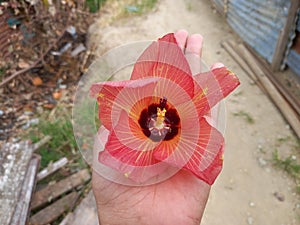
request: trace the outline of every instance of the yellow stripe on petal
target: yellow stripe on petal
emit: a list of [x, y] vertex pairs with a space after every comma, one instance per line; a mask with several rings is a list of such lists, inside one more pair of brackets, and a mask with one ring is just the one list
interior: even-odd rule
[[208, 91], [208, 87], [206, 87], [202, 90], [203, 91], [199, 93], [199, 94], [193, 99], [197, 101], [204, 97], [206, 95]]
[[105, 95], [106, 94], [100, 93], [99, 92], [98, 97], [103, 98]]

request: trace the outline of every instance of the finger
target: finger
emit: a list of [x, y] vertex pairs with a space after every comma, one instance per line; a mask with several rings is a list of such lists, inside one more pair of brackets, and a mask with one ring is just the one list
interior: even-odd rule
[[186, 58], [188, 61], [193, 75], [197, 74], [201, 72], [201, 64], [200, 59], [202, 50], [202, 46], [203, 38], [200, 34], [194, 34], [188, 37], [186, 46], [185, 53]]
[[203, 37], [199, 34], [194, 34], [189, 37], [188, 36], [186, 47], [185, 53], [188, 54], [192, 53], [193, 54], [197, 55], [197, 56], [201, 57], [202, 49]]
[[188, 32], [187, 31], [182, 29], [183, 30], [179, 30], [174, 34], [178, 45], [184, 52], [184, 48], [185, 48], [188, 36]]

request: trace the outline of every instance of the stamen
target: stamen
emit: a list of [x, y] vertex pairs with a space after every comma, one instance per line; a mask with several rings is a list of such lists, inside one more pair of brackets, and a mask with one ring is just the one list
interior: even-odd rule
[[167, 104], [167, 99], [168, 98], [164, 97], [160, 99], [159, 103], [155, 103], [151, 104], [141, 112], [140, 117], [138, 121], [144, 134], [148, 137], [155, 142], [171, 140], [173, 138], [178, 134], [180, 127], [180, 119], [176, 110]]
[[159, 126], [160, 125], [164, 122], [165, 118], [166, 110], [164, 107], [162, 111], [158, 106], [157, 108], [157, 115], [156, 122]]

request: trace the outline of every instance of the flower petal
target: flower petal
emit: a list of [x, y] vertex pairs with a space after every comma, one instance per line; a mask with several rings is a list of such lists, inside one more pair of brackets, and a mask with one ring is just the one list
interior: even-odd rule
[[159, 146], [155, 149], [154, 157], [159, 160], [163, 161], [176, 166], [179, 168], [183, 168], [190, 159], [194, 153], [194, 151], [197, 147], [198, 139], [199, 139], [200, 127], [199, 120], [196, 109], [190, 101], [186, 103], [181, 105], [176, 108], [180, 118], [180, 129], [177, 135], [171, 140], [165, 141]]
[[[209, 184], [212, 184], [220, 172], [222, 168], [223, 143], [224, 141], [223, 136], [214, 128], [209, 125], [204, 118], [199, 119], [200, 127], [200, 131], [197, 125], [193, 127], [196, 129], [190, 129], [190, 133], [184, 132], [186, 133], [180, 135], [180, 139], [175, 147], [172, 143], [169, 147], [167, 141], [164, 146], [167, 149], [159, 148], [154, 154], [155, 158], [171, 164], [176, 166], [179, 168], [183, 168], [188, 170], [195, 174], [199, 178], [203, 180]], [[166, 156], [167, 151], [169, 155]]]
[[173, 174], [177, 171], [176, 167], [170, 170], [170, 165], [164, 163], [160, 163], [148, 166], [136, 166], [120, 162], [120, 160], [111, 155], [103, 146], [105, 146], [107, 142], [109, 134], [109, 131], [102, 126], [98, 130], [97, 136], [95, 137], [94, 150], [94, 157], [93, 168], [100, 174], [104, 172], [103, 176], [108, 179], [114, 181], [122, 182], [123, 184], [136, 185], [145, 184], [145, 182], [148, 184], [156, 183], [160, 179], [171, 176]]
[[195, 82], [194, 88], [195, 93], [194, 95], [193, 102], [197, 108], [198, 113], [200, 118], [204, 115], [214, 106], [220, 101], [224, 98], [236, 88], [240, 83], [237, 77], [230, 71], [224, 66], [220, 67], [218, 63], [218, 67], [212, 67], [211, 71], [205, 73], [201, 73], [194, 76]]
[[141, 78], [150, 77], [158, 77], [165, 78], [172, 81], [177, 84], [188, 93], [191, 98], [194, 93], [193, 86], [194, 84], [189, 65], [182, 51], [177, 44], [173, 33], [167, 35], [160, 39], [156, 42], [154, 42], [144, 51], [135, 64], [131, 77], [132, 80]]
[[183, 168], [187, 169], [193, 173], [199, 178], [203, 180], [210, 185], [213, 184], [216, 178], [222, 169], [223, 159], [224, 138], [220, 132], [209, 124], [204, 118], [201, 118], [200, 123], [200, 133], [198, 143], [194, 153], [188, 162]]
[[145, 166], [152, 165], [159, 162], [153, 156], [153, 152], [155, 148], [159, 144], [152, 141], [143, 134], [141, 128], [129, 116], [126, 111], [122, 110], [119, 121], [110, 134], [107, 142], [105, 146], [105, 150], [111, 155], [122, 163], [131, 165], [136, 166]]
[[174, 33], [169, 33], [163, 36], [163, 37], [158, 39], [158, 41], [163, 41], [171, 43], [177, 44], [177, 41], [175, 36]]
[[[90, 93], [91, 96], [97, 98], [99, 106], [99, 117], [102, 124], [107, 128], [105, 129], [111, 130], [113, 125], [113, 121], [118, 121], [121, 109], [129, 111], [131, 106], [136, 103], [139, 99], [145, 96], [152, 96], [158, 81], [158, 78], [146, 78], [148, 79], [136, 80], [107, 82], [97, 83], [92, 85]], [[143, 103], [147, 106], [147, 101]]]
[[193, 82], [192, 84], [187, 82], [185, 87], [184, 88], [173, 80], [165, 78], [160, 78], [160, 79], [156, 86], [155, 91], [155, 96], [162, 98], [162, 97], [166, 97], [168, 102], [173, 105], [177, 105], [182, 104], [186, 102], [190, 102], [192, 100], [193, 96], [191, 96], [190, 90], [193, 90], [194, 86]]

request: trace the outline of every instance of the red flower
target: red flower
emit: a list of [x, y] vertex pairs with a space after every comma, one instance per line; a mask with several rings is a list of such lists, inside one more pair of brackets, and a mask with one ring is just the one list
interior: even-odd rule
[[91, 96], [97, 98], [99, 106], [99, 117], [103, 126], [100, 130], [100, 137], [106, 141], [104, 151], [99, 153], [99, 162], [109, 166], [122, 173], [127, 177], [139, 182], [143, 182], [172, 167], [187, 169], [209, 184], [213, 183], [222, 168], [224, 140], [222, 134], [207, 121], [207, 117], [210, 113], [210, 109], [237, 87], [239, 82], [236, 76], [223, 66], [215, 66], [211, 71], [193, 76], [188, 63], [182, 51], [177, 44], [174, 34], [167, 34], [156, 42], [152, 43], [142, 54], [135, 64], [130, 81], [124, 81], [96, 83], [91, 88]]

